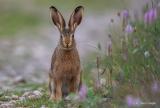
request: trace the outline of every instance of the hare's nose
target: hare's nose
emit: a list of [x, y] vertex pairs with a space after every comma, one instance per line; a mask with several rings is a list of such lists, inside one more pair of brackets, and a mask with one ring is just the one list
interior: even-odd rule
[[70, 47], [72, 44], [73, 43], [70, 42], [66, 43], [66, 47]]
[[69, 45], [69, 41], [64, 42], [67, 44], [65, 45]]
[[66, 44], [69, 44], [70, 42], [69, 38], [68, 40], [67, 38], [65, 41]]

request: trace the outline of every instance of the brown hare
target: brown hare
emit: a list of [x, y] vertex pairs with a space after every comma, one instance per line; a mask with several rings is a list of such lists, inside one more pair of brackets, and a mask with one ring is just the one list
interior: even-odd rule
[[76, 43], [74, 37], [74, 33], [76, 28], [81, 22], [84, 8], [82, 6], [78, 6], [71, 15], [70, 18], [68, 25], [68, 28], [66, 28], [66, 24], [64, 19], [60, 12], [53, 6], [50, 7], [51, 11], [51, 15], [53, 23], [56, 25], [59, 30], [60, 34], [60, 39], [58, 44], [53, 54], [51, 62], [51, 66], [49, 74], [49, 83], [50, 99], [57, 101], [61, 100], [64, 95], [73, 92], [73, 93], [77, 93], [81, 84], [81, 70], [79, 54], [76, 47]]

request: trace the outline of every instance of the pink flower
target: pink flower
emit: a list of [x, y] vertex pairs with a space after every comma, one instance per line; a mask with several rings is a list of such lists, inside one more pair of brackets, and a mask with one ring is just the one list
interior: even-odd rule
[[82, 84], [80, 89], [79, 92], [79, 99], [83, 101], [84, 100], [86, 99], [87, 95], [87, 86], [84, 84]]

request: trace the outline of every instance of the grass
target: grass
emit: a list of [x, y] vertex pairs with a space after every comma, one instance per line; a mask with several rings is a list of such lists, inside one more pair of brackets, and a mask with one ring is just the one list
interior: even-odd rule
[[[44, 95], [45, 96], [43, 96], [39, 99], [34, 100], [30, 100], [19, 102], [17, 102], [16, 106], [19, 107], [26, 107], [39, 108], [43, 105], [44, 105], [50, 108], [55, 107], [57, 105], [58, 107], [58, 105], [53, 103], [53, 102], [48, 100], [49, 97], [48, 97]], [[46, 102], [46, 100], [47, 100], [47, 101]]]
[[101, 97], [99, 95], [95, 95], [92, 88], [91, 87], [88, 91], [88, 97], [85, 101], [79, 102], [77, 102], [73, 100], [72, 102], [68, 101], [63, 101], [65, 100], [58, 102], [54, 102], [50, 100], [49, 99], [48, 90], [45, 84], [37, 85], [39, 84], [35, 84], [31, 83], [33, 84], [22, 84], [18, 85], [12, 90], [5, 91], [1, 91], [0, 96], [0, 101], [10, 101], [10, 99], [8, 99], [4, 96], [9, 96], [10, 98], [13, 94], [16, 95], [21, 96], [27, 91], [31, 91], [39, 89], [41, 89], [41, 93], [44, 95], [40, 98], [38, 99], [28, 99], [21, 101], [17, 101], [16, 103], [16, 107], [23, 107], [40, 108], [41, 106], [45, 106], [49, 108], [71, 108], [69, 107], [74, 108], [86, 108], [86, 105], [89, 108], [97, 108], [97, 105], [98, 101]]

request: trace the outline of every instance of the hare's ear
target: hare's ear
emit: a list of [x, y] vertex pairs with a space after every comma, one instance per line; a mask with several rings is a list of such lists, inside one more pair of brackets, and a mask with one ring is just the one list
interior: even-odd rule
[[70, 27], [68, 28], [72, 31], [74, 31], [76, 28], [81, 22], [83, 16], [83, 12], [84, 10], [83, 6], [78, 6], [71, 15], [68, 26]]
[[63, 17], [59, 11], [53, 6], [50, 7], [51, 11], [51, 15], [53, 23], [57, 26], [60, 31], [62, 31], [65, 27], [65, 21]]

